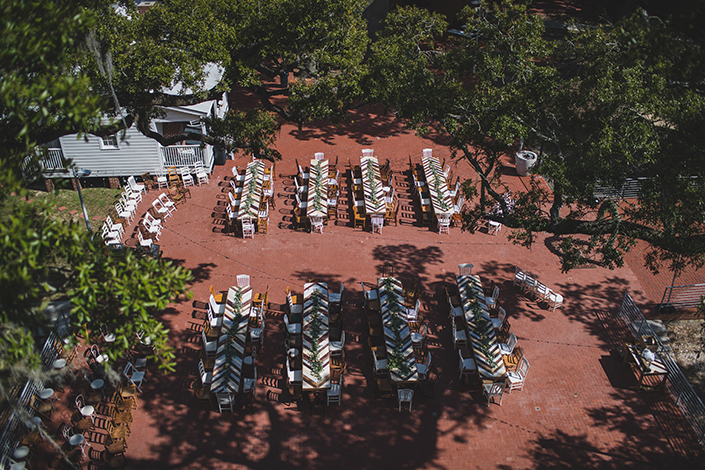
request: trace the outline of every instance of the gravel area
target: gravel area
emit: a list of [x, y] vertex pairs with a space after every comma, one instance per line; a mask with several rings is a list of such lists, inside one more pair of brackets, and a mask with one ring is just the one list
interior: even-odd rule
[[666, 323], [668, 329], [668, 333], [675, 356], [675, 358], [681, 369], [688, 379], [701, 399], [705, 402], [705, 351], [698, 355], [698, 351], [701, 344], [701, 337], [703, 334], [703, 320], [680, 320]]

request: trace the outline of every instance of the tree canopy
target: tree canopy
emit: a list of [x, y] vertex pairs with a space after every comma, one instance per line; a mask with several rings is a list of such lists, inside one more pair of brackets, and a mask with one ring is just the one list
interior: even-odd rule
[[[705, 160], [698, 156], [703, 147], [702, 126], [705, 107], [702, 84], [704, 59], [701, 42], [679, 33], [679, 26], [641, 11], [612, 25], [597, 25], [554, 41], [547, 39], [541, 18], [528, 14], [525, 7], [504, 1], [483, 3], [481, 8], [463, 10], [466, 38], [442, 38], [439, 32], [447, 29], [443, 18], [415, 8], [398, 8], [387, 17], [386, 26], [372, 47], [369, 88], [373, 96], [421, 131], [433, 124], [450, 136], [453, 154], [469, 163], [479, 175], [477, 183], [466, 183], [469, 197], [479, 194], [464, 220], [464, 226], [473, 231], [487, 218], [515, 229], [511, 236], [518, 243], [530, 245], [539, 231], [563, 237], [560, 246], [564, 271], [588, 262], [612, 268], [623, 264], [623, 253], [639, 239], [652, 246], [646, 261], [656, 271], [665, 262], [677, 272], [687, 265], [703, 266], [705, 247]], [[506, 206], [499, 177], [502, 171], [501, 156], [518, 149], [519, 142], [537, 151], [540, 160], [533, 173], [543, 175], [553, 189], [538, 184], [516, 195], [513, 210]], [[643, 177], [638, 200], [594, 199], [597, 186], [623, 187], [628, 178]]]

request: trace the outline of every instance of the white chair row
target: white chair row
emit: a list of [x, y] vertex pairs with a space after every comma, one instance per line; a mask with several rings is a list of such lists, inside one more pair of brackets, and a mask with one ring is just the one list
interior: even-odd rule
[[515, 277], [513, 283], [515, 286], [519, 286], [523, 292], [527, 292], [532, 294], [536, 297], [537, 301], [543, 301], [547, 302], [554, 312], [556, 308], [561, 308], [563, 304], [563, 296], [549, 288], [546, 284], [541, 283], [535, 275], [528, 271], [523, 271], [517, 266], [515, 266]]

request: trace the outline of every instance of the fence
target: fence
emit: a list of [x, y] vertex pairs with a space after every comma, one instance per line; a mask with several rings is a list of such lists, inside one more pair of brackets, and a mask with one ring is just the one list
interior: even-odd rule
[[[40, 355], [45, 371], [51, 368], [54, 361], [58, 356], [55, 345], [57, 342], [61, 343], [70, 333], [70, 322], [69, 315], [71, 305], [67, 302], [51, 302], [45, 312], [49, 318], [53, 327], [43, 345]], [[10, 463], [9, 458], [17, 447], [21, 435], [25, 435], [27, 426], [22, 421], [17, 412], [13, 412], [8, 419], [0, 437], [0, 469], [10, 469]], [[25, 384], [17, 400], [18, 406], [26, 411], [25, 417], [35, 415], [34, 411], [30, 404], [31, 398], [45, 388], [42, 379], [29, 379]]]
[[631, 199], [638, 198], [640, 187], [647, 178], [642, 177], [640, 178], [627, 178], [624, 184], [619, 188], [607, 185], [596, 185], [594, 192], [594, 197], [601, 199], [605, 198], [608, 199]]
[[702, 299], [705, 295], [705, 284], [698, 284], [696, 285], [672, 286], [666, 287], [660, 306], [660, 307], [664, 307], [668, 306], [676, 308], [696, 308], [701, 305]]
[[642, 314], [630, 295], [626, 293], [622, 303], [619, 315], [625, 322], [635, 338], [640, 338], [646, 335], [650, 335], [654, 337], [657, 343], [657, 354], [664, 363], [669, 372], [666, 381], [666, 389], [674, 399], [676, 403], [695, 430], [700, 444], [705, 446], [705, 406], [695, 392], [675, 361], [667, 351]]
[[199, 161], [202, 162], [206, 169], [210, 170], [212, 163], [212, 149], [209, 145], [202, 148], [198, 145], [185, 145], [183, 146], [175, 146], [161, 147], [162, 159], [164, 167], [177, 166], [175, 167], [190, 166]]

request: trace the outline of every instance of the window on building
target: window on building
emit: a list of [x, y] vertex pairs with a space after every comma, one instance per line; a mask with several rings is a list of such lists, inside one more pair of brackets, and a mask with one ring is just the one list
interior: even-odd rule
[[117, 136], [118, 135], [114, 134], [113, 135], [105, 136], [101, 137], [100, 140], [101, 145], [101, 149], [119, 149]]

